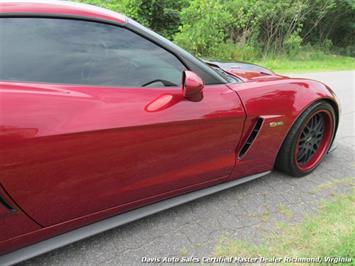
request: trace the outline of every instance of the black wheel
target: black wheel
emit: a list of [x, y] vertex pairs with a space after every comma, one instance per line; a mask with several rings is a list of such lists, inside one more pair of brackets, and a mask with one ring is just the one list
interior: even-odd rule
[[328, 151], [332, 142], [334, 136], [336, 120], [333, 107], [328, 102], [317, 102], [303, 112], [292, 127], [287, 136], [278, 154], [276, 162], [276, 168], [294, 177], [301, 177], [306, 175], [313, 171], [321, 162]]

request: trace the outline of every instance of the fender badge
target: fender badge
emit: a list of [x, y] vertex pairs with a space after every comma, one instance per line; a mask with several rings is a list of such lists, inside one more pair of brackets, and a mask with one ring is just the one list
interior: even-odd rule
[[274, 122], [270, 122], [269, 125], [271, 127], [275, 127], [284, 125], [284, 122], [282, 121], [278, 121]]

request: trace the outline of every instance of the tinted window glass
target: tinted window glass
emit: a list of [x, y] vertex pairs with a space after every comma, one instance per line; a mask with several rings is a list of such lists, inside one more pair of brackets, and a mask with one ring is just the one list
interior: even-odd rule
[[[180, 85], [182, 72], [185, 68], [179, 60], [173, 55], [157, 45], [126, 29], [111, 25], [85, 21], [62, 19], [32, 18], [0, 18], [0, 80], [6, 80], [95, 85], [139, 87], [146, 86], [167, 86]], [[155, 80], [162, 80], [156, 82], [150, 83]]]

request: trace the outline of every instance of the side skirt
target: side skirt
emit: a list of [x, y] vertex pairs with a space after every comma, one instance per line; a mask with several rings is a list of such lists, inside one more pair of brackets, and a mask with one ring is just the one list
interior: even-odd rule
[[219, 184], [214, 186], [184, 194], [176, 197], [165, 200], [149, 205], [109, 218], [82, 227], [43, 241], [18, 250], [5, 255], [1, 256], [0, 261], [0, 265], [11, 265], [39, 255], [64, 246], [83, 239], [119, 226], [142, 218], [159, 212], [197, 199], [238, 185], [261, 177], [270, 173], [271, 171], [264, 172], [235, 180]]

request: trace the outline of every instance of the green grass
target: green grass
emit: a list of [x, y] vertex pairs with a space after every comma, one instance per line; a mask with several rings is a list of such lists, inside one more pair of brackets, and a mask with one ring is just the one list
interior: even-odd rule
[[[321, 257], [323, 262], [320, 265], [332, 265], [335, 263], [324, 263], [324, 257], [343, 257], [352, 258], [352, 263], [339, 263], [336, 265], [355, 265], [355, 192], [352, 195], [344, 196], [338, 198], [334, 201], [321, 204], [320, 211], [318, 215], [314, 217], [306, 217], [302, 223], [295, 225], [282, 224], [275, 233], [268, 236], [265, 244], [261, 245], [255, 245], [241, 241], [222, 239], [217, 246], [214, 253], [215, 256], [253, 257], [263, 257], [270, 258], [277, 257], [306, 258]], [[290, 263], [281, 264], [280, 265], [290, 265]]]
[[288, 207], [282, 204], [279, 204], [278, 209], [279, 213], [283, 214], [283, 215], [289, 219], [293, 218], [293, 216], [294, 214], [290, 211]]
[[355, 177], [347, 177], [345, 178], [339, 179], [335, 179], [321, 184], [314, 188], [311, 192], [313, 194], [317, 193], [323, 190], [326, 190], [331, 189], [338, 186], [339, 185], [345, 185], [350, 186], [355, 189]]
[[306, 56], [303, 59], [302, 56], [296, 56], [295, 58], [287, 57], [281, 57], [283, 56], [252, 62], [257, 64], [268, 68], [278, 73], [304, 72], [311, 72], [332, 71], [351, 70], [355, 70], [355, 58], [351, 57], [342, 56], [336, 55], [323, 55], [318, 57], [310, 58]]

